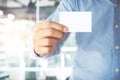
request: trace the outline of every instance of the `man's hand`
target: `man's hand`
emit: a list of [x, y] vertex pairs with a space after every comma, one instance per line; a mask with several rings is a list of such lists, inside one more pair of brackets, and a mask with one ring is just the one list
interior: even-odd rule
[[68, 30], [69, 29], [65, 26], [61, 24], [55, 23], [57, 22], [48, 21], [45, 21], [37, 23], [33, 38], [33, 43], [35, 51], [38, 55], [43, 56], [48, 54], [54, 50], [54, 46], [59, 43], [59, 40], [62, 39], [63, 40], [65, 36], [65, 34]]

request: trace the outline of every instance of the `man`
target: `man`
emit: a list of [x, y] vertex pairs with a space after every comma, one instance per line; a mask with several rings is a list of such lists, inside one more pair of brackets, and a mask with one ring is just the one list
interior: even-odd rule
[[62, 11], [87, 11], [91, 11], [92, 13], [92, 32], [90, 33], [83, 33], [77, 32], [76, 35], [76, 41], [78, 48], [77, 52], [74, 59], [74, 63], [73, 72], [70, 78], [70, 80], [120, 80], [120, 70], [119, 72], [120, 66], [120, 19], [120, 0], [62, 0], [56, 11], [48, 18], [48, 21], [38, 23], [34, 34], [34, 42], [33, 40], [35, 52], [38, 56], [49, 57], [58, 54], [59, 50], [63, 43], [63, 41], [66, 37], [66, 32], [68, 31], [69, 27], [68, 25], [67, 27], [61, 24], [59, 24], [59, 12]]

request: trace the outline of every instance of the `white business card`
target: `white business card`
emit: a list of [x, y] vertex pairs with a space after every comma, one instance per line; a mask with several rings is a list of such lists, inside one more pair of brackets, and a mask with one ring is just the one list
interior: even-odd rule
[[65, 25], [69, 28], [69, 32], [92, 32], [92, 12], [60, 12], [59, 15], [59, 22], [64, 25]]

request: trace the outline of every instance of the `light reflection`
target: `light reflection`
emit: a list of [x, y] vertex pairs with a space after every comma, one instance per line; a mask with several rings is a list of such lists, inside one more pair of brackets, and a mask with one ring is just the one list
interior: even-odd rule
[[1, 9], [0, 12], [0, 16], [3, 16], [4, 13]]
[[[23, 60], [25, 55], [24, 54], [26, 50], [26, 49], [28, 46], [27, 44], [29, 43], [27, 42], [29, 38], [32, 34], [34, 25], [35, 25], [35, 22], [34, 21], [30, 21], [22, 19], [21, 20], [15, 19], [15, 15], [11, 14], [8, 14], [7, 17], [2, 17], [4, 18], [0, 19], [0, 42], [2, 42], [2, 45], [0, 45], [0, 51], [3, 52], [4, 52], [2, 56], [0, 57], [0, 61], [2, 65], [0, 65], [2, 68], [2, 66], [7, 67], [18, 67], [19, 65], [20, 63], [21, 65], [21, 57], [23, 57]], [[1, 52], [0, 56], [2, 54]]]
[[15, 15], [11, 14], [9, 14], [7, 15], [8, 19], [12, 19], [11, 20], [15, 19]]

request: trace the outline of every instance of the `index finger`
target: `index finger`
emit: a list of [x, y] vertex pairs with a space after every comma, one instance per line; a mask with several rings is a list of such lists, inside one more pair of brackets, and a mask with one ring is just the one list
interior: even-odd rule
[[59, 31], [64, 32], [68, 32], [68, 27], [64, 26], [66, 25], [61, 24], [51, 21], [40, 21], [37, 25], [37, 26], [39, 29], [48, 28], [53, 28]]

